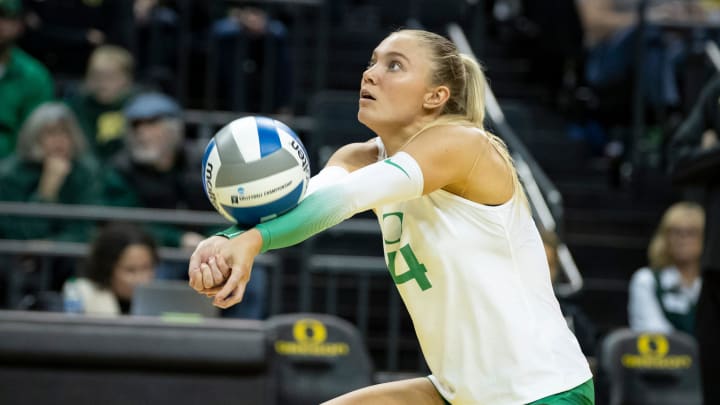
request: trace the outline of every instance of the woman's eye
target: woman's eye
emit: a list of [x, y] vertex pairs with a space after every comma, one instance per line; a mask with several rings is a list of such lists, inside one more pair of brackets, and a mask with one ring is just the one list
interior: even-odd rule
[[367, 65], [366, 69], [368, 69], [375, 65], [376, 63], [376, 61], [372, 60], [368, 62]]
[[400, 70], [402, 65], [399, 62], [395, 61], [391, 61], [388, 65], [388, 69], [392, 71]]

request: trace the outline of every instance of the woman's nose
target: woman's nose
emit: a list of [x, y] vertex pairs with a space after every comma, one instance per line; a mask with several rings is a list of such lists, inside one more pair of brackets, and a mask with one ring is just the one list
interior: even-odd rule
[[374, 72], [374, 66], [367, 68], [363, 73], [362, 77], [363, 81], [363, 83], [367, 83], [376, 84], [376, 78]]

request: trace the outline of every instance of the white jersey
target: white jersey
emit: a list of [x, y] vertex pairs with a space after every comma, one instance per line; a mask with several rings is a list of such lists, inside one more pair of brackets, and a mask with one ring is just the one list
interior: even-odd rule
[[442, 396], [454, 404], [518, 405], [526, 403], [576, 387], [593, 377], [576, 339], [566, 324], [552, 289], [544, 248], [529, 209], [515, 197], [501, 206], [484, 206], [442, 190], [418, 198], [375, 209], [382, 228], [386, 263], [411, 317], [424, 355], [432, 374], [430, 378]]

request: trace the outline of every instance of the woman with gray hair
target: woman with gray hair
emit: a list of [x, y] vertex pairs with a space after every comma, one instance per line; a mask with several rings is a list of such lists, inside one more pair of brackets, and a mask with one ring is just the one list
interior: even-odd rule
[[[0, 164], [0, 200], [4, 201], [57, 203], [68, 204], [90, 204], [99, 202], [97, 182], [97, 165], [85, 154], [86, 142], [73, 112], [62, 103], [48, 102], [37, 107], [26, 120], [19, 133], [15, 155], [9, 157]], [[5, 238], [20, 239], [44, 239], [74, 241], [83, 241], [88, 240], [90, 225], [79, 221], [71, 221], [18, 217], [0, 219], [0, 236]]]

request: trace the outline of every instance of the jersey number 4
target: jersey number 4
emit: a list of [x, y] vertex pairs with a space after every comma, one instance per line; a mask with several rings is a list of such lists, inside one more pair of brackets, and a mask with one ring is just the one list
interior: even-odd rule
[[426, 274], [427, 270], [425, 266], [417, 260], [417, 258], [408, 243], [399, 249], [402, 256], [408, 267], [408, 271], [397, 275], [395, 263], [397, 251], [389, 252], [388, 255], [388, 265], [390, 273], [395, 283], [399, 285], [414, 279], [418, 284], [420, 288], [424, 291], [432, 287], [432, 286]]

